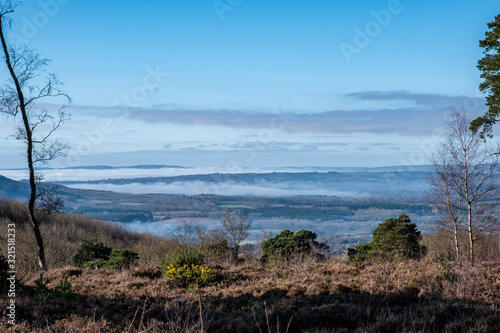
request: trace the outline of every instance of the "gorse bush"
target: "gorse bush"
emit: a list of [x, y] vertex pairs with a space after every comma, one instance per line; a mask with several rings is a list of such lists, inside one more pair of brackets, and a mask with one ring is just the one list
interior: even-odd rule
[[215, 282], [215, 276], [207, 266], [191, 264], [191, 265], [176, 266], [172, 264], [166, 266], [166, 270], [164, 274], [166, 277], [173, 280], [179, 284], [184, 287], [193, 287], [197, 286], [201, 287], [211, 285]]
[[204, 255], [203, 251], [199, 248], [193, 247], [188, 247], [184, 248], [179, 248], [172, 251], [168, 257], [164, 261], [164, 266], [173, 265], [176, 267], [181, 267], [185, 265], [200, 265], [204, 264]]
[[214, 283], [215, 276], [207, 266], [204, 266], [204, 255], [202, 249], [194, 247], [188, 247], [174, 250], [164, 261], [164, 276], [173, 280], [183, 287], [206, 286]]

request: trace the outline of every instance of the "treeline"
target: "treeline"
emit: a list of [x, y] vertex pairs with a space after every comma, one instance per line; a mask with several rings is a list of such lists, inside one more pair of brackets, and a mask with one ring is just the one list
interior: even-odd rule
[[408, 202], [404, 199], [399, 200], [361, 199], [342, 199], [337, 197], [327, 196], [262, 197], [252, 196], [228, 196], [209, 194], [196, 195], [128, 194], [105, 191], [87, 190], [60, 187], [56, 190], [63, 196], [67, 212], [87, 215], [109, 221], [130, 222], [135, 220], [148, 221], [176, 218], [210, 218], [217, 219], [222, 215], [225, 208], [232, 207], [239, 209], [246, 215], [254, 219], [265, 218], [279, 218], [317, 220], [348, 219], [360, 211], [366, 211], [373, 209], [406, 212], [413, 215], [432, 215], [431, 208], [429, 204]]
[[227, 182], [236, 183], [257, 184], [265, 182], [272, 183], [291, 183], [295, 182], [306, 183], [324, 183], [347, 184], [352, 186], [354, 182], [367, 184], [392, 183], [394, 179], [405, 179], [409, 182], [414, 181], [421, 181], [425, 179], [426, 172], [421, 171], [396, 171], [392, 172], [295, 172], [249, 173], [227, 174], [216, 173], [212, 174], [187, 175], [164, 177], [124, 178], [96, 180], [82, 181], [68, 181], [58, 182], [61, 184], [74, 184], [78, 183], [95, 184], [109, 184], [120, 185], [140, 183], [141, 184], [161, 183], [194, 182], [221, 183]]

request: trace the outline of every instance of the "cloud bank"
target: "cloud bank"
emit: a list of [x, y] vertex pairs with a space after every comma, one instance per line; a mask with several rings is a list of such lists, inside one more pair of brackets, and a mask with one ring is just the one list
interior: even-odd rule
[[[280, 130], [290, 133], [365, 133], [414, 135], [418, 136], [431, 134], [436, 127], [441, 127], [443, 120], [443, 114], [455, 106], [471, 106], [476, 109], [480, 108], [484, 103], [484, 98], [460, 96], [455, 97], [436, 94], [418, 94], [402, 91], [383, 92], [370, 91], [353, 93], [345, 96], [355, 101], [381, 101], [389, 106], [382, 108], [367, 108], [348, 111], [338, 110], [310, 113], [276, 112], [277, 113], [248, 111], [224, 110], [192, 110], [152, 108], [130, 110], [128, 117], [133, 120], [137, 120], [149, 123], [169, 123], [186, 125], [222, 126], [236, 128], [250, 128]], [[393, 103], [399, 101], [406, 105], [394, 108], [390, 107]]]

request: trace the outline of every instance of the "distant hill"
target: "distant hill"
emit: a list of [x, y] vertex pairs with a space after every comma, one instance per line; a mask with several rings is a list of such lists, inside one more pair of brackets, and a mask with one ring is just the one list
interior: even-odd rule
[[[85, 170], [102, 170], [125, 169], [137, 169], [141, 170], [146, 169], [161, 169], [165, 168], [174, 169], [185, 169], [185, 167], [176, 165], [142, 165], [122, 166], [118, 166], [96, 165], [89, 166], [80, 166], [60, 168], [42, 167], [38, 169], [41, 170], [72, 170], [76, 169]], [[6, 170], [25, 170], [25, 168], [11, 168], [9, 169], [3, 169]]]
[[22, 199], [26, 198], [29, 192], [29, 187], [27, 183], [12, 180], [3, 176], [0, 176], [0, 198], [5, 198]]

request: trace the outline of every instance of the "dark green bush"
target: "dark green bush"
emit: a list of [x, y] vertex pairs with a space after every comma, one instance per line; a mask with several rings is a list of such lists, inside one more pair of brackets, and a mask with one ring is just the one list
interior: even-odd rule
[[274, 237], [262, 242], [261, 247], [263, 251], [262, 261], [266, 261], [277, 256], [279, 256], [287, 259], [295, 255], [312, 254], [320, 255], [320, 251], [330, 248], [325, 244], [316, 241], [317, 235], [313, 232], [303, 229], [295, 233], [289, 230], [284, 230], [279, 234]]
[[36, 286], [34, 290], [40, 300], [55, 299], [72, 300], [75, 296], [72, 290], [72, 285], [68, 280], [68, 276], [65, 276], [65, 279], [60, 281], [59, 285], [58, 285], [53, 288], [48, 288], [47, 284], [49, 283], [49, 280], [43, 278], [43, 274], [40, 274], [40, 278], [34, 281]]
[[91, 268], [95, 269], [102, 268], [107, 268], [106, 266], [108, 265], [109, 261], [110, 260], [102, 259], [97, 259], [89, 261], [88, 261], [83, 264], [83, 267], [86, 268]]
[[65, 276], [65, 279], [60, 281], [59, 285], [55, 286], [54, 288], [50, 290], [48, 297], [49, 298], [55, 298], [59, 299], [70, 300], [74, 298], [75, 296], [73, 292], [72, 291], [72, 286], [70, 282], [68, 280], [68, 276]]
[[49, 289], [47, 285], [49, 281], [48, 279], [44, 280], [43, 275], [44, 274], [40, 274], [40, 278], [36, 280], [35, 281], [35, 285], [36, 285], [34, 289], [35, 293], [37, 294], [39, 299], [42, 300], [48, 295], [49, 291]]
[[86, 267], [87, 263], [95, 261], [100, 259], [105, 261], [109, 260], [109, 256], [111, 255], [112, 249], [111, 247], [105, 246], [102, 242], [98, 242], [97, 239], [92, 239], [88, 240], [83, 240], [74, 257], [73, 262], [75, 266], [82, 267]]
[[238, 258], [238, 253], [229, 247], [227, 238], [222, 240], [206, 244], [204, 244], [201, 248], [204, 254], [205, 263], [218, 264], [230, 262], [237, 263], [242, 259]]
[[73, 261], [76, 266], [88, 268], [104, 268], [112, 270], [118, 270], [130, 267], [138, 258], [138, 253], [131, 249], [113, 249], [94, 239], [90, 240], [84, 240], [79, 248], [77, 253], [74, 258]]
[[418, 259], [425, 250], [420, 244], [421, 236], [420, 232], [416, 229], [416, 224], [412, 223], [408, 215], [402, 214], [396, 219], [390, 218], [380, 224], [373, 232], [373, 242], [357, 246], [353, 249], [349, 249], [349, 256], [351, 260], [358, 262], [367, 260], [375, 257], [388, 260], [394, 261], [406, 259]]
[[138, 253], [131, 249], [113, 249], [111, 253], [111, 258], [109, 261], [108, 265], [110, 269], [126, 269], [130, 268], [135, 261], [138, 260]]
[[181, 267], [185, 265], [191, 266], [192, 265], [202, 265], [204, 262], [204, 255], [203, 251], [199, 248], [193, 247], [188, 247], [184, 248], [176, 249], [171, 252], [169, 256], [164, 260], [164, 266], [174, 265], [176, 267]]

